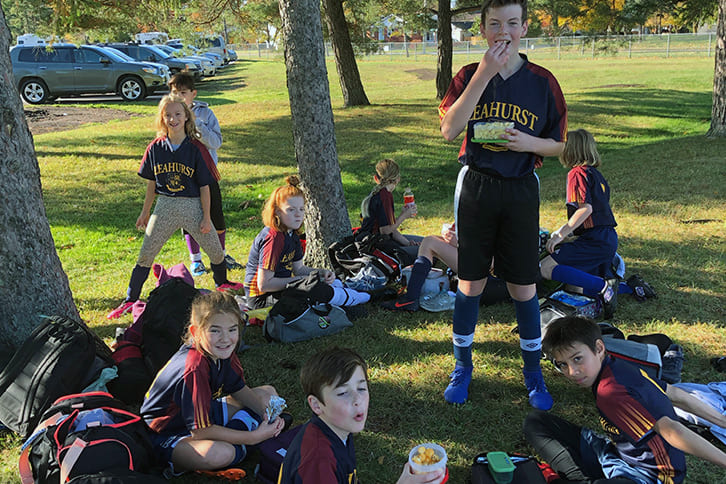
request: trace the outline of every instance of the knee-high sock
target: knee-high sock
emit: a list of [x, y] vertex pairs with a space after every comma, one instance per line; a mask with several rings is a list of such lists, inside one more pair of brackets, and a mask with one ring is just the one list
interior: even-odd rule
[[475, 329], [478, 317], [480, 295], [474, 296], [466, 296], [461, 291], [457, 291], [453, 319], [453, 348], [457, 366], [472, 367], [472, 347]]
[[185, 236], [186, 245], [187, 245], [190, 256], [191, 262], [198, 262], [202, 260], [202, 258], [199, 245], [191, 235], [187, 233]]
[[525, 370], [530, 371], [535, 371], [540, 369], [541, 346], [541, 334], [539, 305], [537, 296], [536, 295], [527, 301], [514, 301], [515, 308], [519, 331], [521, 352]]
[[410, 279], [407, 285], [407, 292], [404, 298], [407, 301], [416, 300], [420, 297], [421, 289], [432, 266], [432, 262], [427, 258], [423, 256], [418, 256], [413, 265], [411, 272]]
[[552, 271], [552, 279], [561, 282], [583, 288], [584, 294], [592, 296], [600, 293], [604, 288], [606, 284], [605, 280], [601, 278], [572, 267], [564, 265], [556, 265]]
[[331, 304], [339, 306], [351, 306], [365, 303], [370, 300], [370, 294], [358, 291], [349, 288], [345, 288], [340, 285], [333, 285], [333, 296], [329, 302]]
[[144, 283], [148, 277], [150, 271], [150, 267], [143, 267], [137, 264], [132, 271], [131, 277], [127, 291], [127, 301], [136, 301], [139, 299]]
[[213, 279], [217, 287], [227, 282], [227, 269], [226, 264], [223, 260], [220, 264], [210, 264], [212, 271], [213, 275]]

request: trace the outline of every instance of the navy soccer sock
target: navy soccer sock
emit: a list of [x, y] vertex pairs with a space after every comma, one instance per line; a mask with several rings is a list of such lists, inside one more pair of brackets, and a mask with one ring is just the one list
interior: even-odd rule
[[407, 293], [403, 298], [405, 301], [418, 300], [420, 296], [421, 290], [426, 278], [430, 271], [433, 263], [427, 258], [423, 256], [418, 256], [413, 265], [411, 272], [410, 279], [407, 285]]
[[556, 265], [552, 271], [552, 279], [558, 281], [583, 288], [584, 294], [591, 296], [601, 293], [606, 284], [605, 280], [601, 278], [572, 267], [564, 265]]
[[127, 301], [136, 301], [139, 299], [144, 283], [148, 277], [150, 271], [150, 267], [143, 267], [137, 264], [132, 271], [131, 277], [127, 291]]
[[472, 367], [472, 347], [475, 329], [478, 317], [480, 295], [474, 296], [466, 296], [459, 290], [456, 295], [455, 307], [453, 317], [453, 334], [454, 354], [457, 366], [468, 367]]
[[210, 264], [212, 271], [213, 275], [213, 279], [217, 287], [227, 282], [227, 269], [226, 264], [224, 260], [219, 264]]
[[537, 296], [536, 295], [527, 301], [514, 301], [515, 308], [519, 331], [521, 353], [524, 364], [524, 371], [538, 371], [540, 368], [541, 346], [541, 334], [539, 305]]

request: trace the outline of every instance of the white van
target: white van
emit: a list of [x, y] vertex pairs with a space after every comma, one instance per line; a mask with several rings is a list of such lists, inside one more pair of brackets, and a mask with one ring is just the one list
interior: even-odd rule
[[230, 57], [226, 47], [226, 44], [223, 36], [219, 35], [213, 35], [209, 36], [206, 36], [200, 39], [200, 43], [199, 47], [204, 51], [207, 51], [218, 54], [222, 57], [225, 64], [230, 61]]
[[135, 35], [136, 42], [143, 44], [165, 44], [169, 39], [168, 34], [163, 32], [143, 32]]
[[23, 34], [18, 36], [16, 41], [17, 45], [44, 46], [48, 44], [45, 39], [41, 38], [34, 34]]

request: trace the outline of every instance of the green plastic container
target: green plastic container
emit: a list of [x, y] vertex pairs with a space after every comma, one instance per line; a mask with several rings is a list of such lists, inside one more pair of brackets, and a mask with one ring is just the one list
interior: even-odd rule
[[513, 475], [515, 468], [515, 466], [506, 452], [496, 451], [487, 453], [488, 467], [493, 478], [497, 484], [509, 484], [513, 479]]

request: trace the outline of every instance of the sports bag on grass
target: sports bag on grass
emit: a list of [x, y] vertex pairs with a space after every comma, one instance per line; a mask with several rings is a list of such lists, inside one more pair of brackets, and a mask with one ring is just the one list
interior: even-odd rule
[[267, 339], [284, 343], [296, 342], [333, 334], [353, 325], [348, 318], [344, 310], [337, 306], [326, 303], [320, 303], [308, 306], [302, 313], [292, 319], [288, 319], [285, 314], [275, 311], [275, 307], [279, 304], [279, 300], [267, 316], [263, 325], [263, 333]]
[[269, 439], [259, 444], [260, 458], [258, 466], [255, 473], [258, 481], [267, 484], [273, 484], [277, 483], [281, 466], [290, 445], [301, 429], [303, 425], [299, 425], [284, 432], [274, 438]]
[[[547, 464], [541, 466], [535, 458], [521, 455], [510, 455], [509, 457], [515, 467], [511, 484], [547, 484], [548, 480], [545, 477], [545, 473], [554, 473]], [[480, 453], [474, 460], [472, 467], [471, 484], [497, 484], [490, 471], [487, 453]]]
[[42, 414], [55, 400], [64, 395], [79, 392], [96, 379], [101, 368], [111, 366], [110, 350], [102, 340], [84, 324], [68, 318], [58, 316], [48, 317], [43, 316], [40, 323], [15, 353], [11, 360], [0, 375], [0, 419], [8, 428], [26, 438], [39, 422]]
[[558, 290], [553, 293], [540, 302], [540, 310], [541, 326], [543, 333], [548, 325], [556, 319], [567, 316], [574, 315], [582, 316], [592, 319], [599, 317], [602, 311], [602, 306], [598, 300], [581, 294], [577, 294], [562, 290]]
[[604, 337], [603, 340], [607, 351], [612, 357], [620, 359], [634, 366], [639, 369], [643, 369], [651, 378], [661, 378], [662, 361], [659, 349], [656, 345], [609, 337]]
[[91, 392], [66, 396], [59, 399], [43, 414], [41, 423], [23, 445], [19, 463], [22, 484], [59, 484], [80, 476], [115, 470], [145, 472], [151, 467], [152, 449], [143, 420], [137, 415], [127, 410], [125, 404], [105, 392]]

